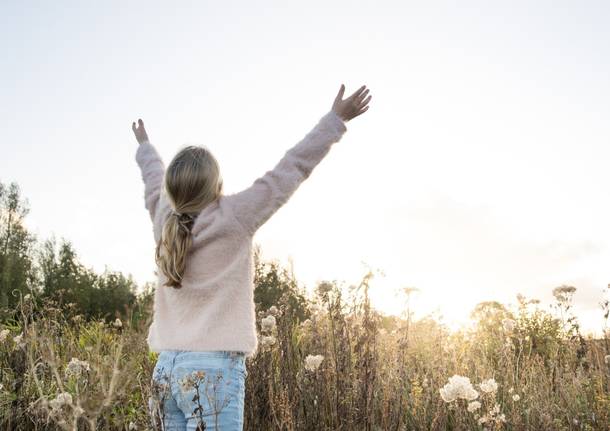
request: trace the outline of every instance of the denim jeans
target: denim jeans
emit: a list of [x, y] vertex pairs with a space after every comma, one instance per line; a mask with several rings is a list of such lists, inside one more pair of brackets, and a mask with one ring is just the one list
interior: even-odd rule
[[152, 394], [149, 400], [149, 409], [156, 430], [168, 431], [183, 430], [199, 430], [242, 431], [243, 425], [246, 369], [245, 364], [245, 356], [243, 352], [220, 351], [210, 351], [202, 352], [177, 350], [160, 352], [151, 381]]

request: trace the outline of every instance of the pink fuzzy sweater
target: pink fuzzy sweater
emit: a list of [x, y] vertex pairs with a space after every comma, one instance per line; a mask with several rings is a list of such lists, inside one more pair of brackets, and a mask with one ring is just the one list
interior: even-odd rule
[[[253, 235], [290, 197], [329, 151], [332, 144], [339, 141], [346, 130], [344, 121], [332, 110], [321, 118], [317, 124], [305, 137], [286, 153], [275, 167], [254, 181], [252, 185], [240, 192], [222, 196], [202, 210], [195, 220], [191, 232], [193, 236], [192, 247], [188, 254], [182, 288], [176, 289], [162, 285], [167, 279], [158, 267], [156, 272], [158, 279], [154, 297], [154, 312], [147, 339], [151, 351], [174, 350], [207, 351], [224, 350], [246, 352], [247, 357], [254, 355], [258, 347], [253, 296]], [[171, 210], [164, 188], [164, 164], [153, 145], [146, 141], [137, 148], [136, 157], [144, 183], [145, 206], [152, 220], [155, 243], [159, 242], [163, 225]]]

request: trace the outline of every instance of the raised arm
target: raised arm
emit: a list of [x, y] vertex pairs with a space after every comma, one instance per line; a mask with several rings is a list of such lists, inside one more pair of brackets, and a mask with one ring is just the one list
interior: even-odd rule
[[369, 91], [364, 85], [348, 98], [343, 100], [345, 86], [342, 85], [335, 99], [331, 110], [321, 118], [314, 128], [300, 141], [285, 154], [275, 167], [256, 180], [251, 186], [240, 192], [226, 197], [237, 219], [252, 236], [281, 206], [285, 204], [303, 181], [310, 176], [313, 169], [324, 157], [329, 151], [332, 144], [339, 141], [347, 129], [344, 123], [367, 111], [371, 96], [366, 97]]
[[132, 129], [139, 144], [135, 158], [141, 170], [141, 174], [145, 187], [144, 194], [145, 202], [145, 206], [148, 211], [153, 222], [158, 205], [165, 169], [164, 163], [155, 148], [149, 141], [144, 125], [141, 119], [138, 122], [138, 127], [136, 127], [136, 122], [132, 123]]

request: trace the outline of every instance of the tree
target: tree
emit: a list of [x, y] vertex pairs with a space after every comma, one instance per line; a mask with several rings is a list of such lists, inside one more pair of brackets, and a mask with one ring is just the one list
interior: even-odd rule
[[13, 309], [19, 300], [18, 293], [25, 294], [35, 287], [35, 273], [32, 269], [33, 265], [33, 247], [36, 240], [34, 236], [28, 232], [22, 222], [29, 211], [27, 200], [22, 201], [17, 183], [11, 183], [8, 187], [0, 182], [0, 308], [5, 309]]

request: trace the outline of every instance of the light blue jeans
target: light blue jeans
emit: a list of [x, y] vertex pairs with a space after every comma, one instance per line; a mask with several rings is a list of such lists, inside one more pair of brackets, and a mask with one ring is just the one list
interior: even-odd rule
[[153, 374], [151, 382], [152, 395], [149, 399], [149, 410], [156, 430], [169, 431], [199, 430], [242, 431], [243, 425], [246, 370], [244, 352], [210, 351], [202, 352], [178, 350], [160, 352]]

